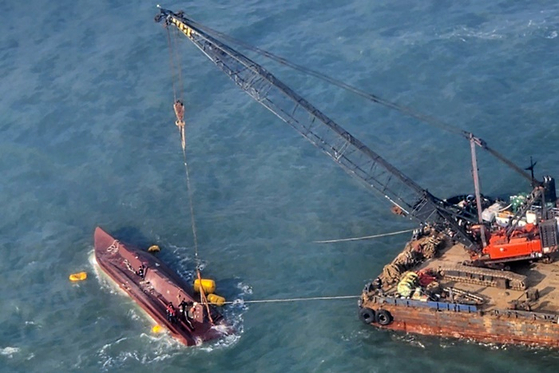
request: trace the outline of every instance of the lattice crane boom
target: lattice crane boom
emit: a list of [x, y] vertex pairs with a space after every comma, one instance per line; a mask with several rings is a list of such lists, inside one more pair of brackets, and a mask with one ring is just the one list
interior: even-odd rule
[[201, 30], [196, 24], [181, 12], [177, 13], [160, 8], [160, 13], [156, 17], [157, 22], [163, 21], [167, 27], [174, 26], [199, 48], [216, 66], [232, 79], [234, 83], [247, 93], [255, 100], [291, 126], [312, 143], [328, 155], [347, 172], [381, 194], [403, 214], [415, 219], [421, 223], [432, 225], [442, 231], [450, 229], [452, 235], [469, 249], [477, 249], [479, 245], [458, 221], [476, 222], [475, 218], [437, 198], [421, 187], [391, 164], [348, 132], [257, 63]]

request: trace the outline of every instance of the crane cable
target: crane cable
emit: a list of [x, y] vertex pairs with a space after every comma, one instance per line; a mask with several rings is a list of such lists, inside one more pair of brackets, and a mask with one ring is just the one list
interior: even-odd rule
[[[469, 140], [473, 134], [458, 127], [447, 123], [432, 116], [420, 113], [410, 108], [382, 98], [377, 95], [375, 95], [319, 72], [294, 63], [272, 53], [215, 30], [189, 19], [191, 23], [208, 34], [213, 36], [240, 46], [272, 60], [308, 75], [315, 77], [353, 93], [368, 100], [399, 112], [425, 123], [439, 128], [452, 133], [457, 134]], [[539, 184], [539, 182], [532, 177], [521, 168], [498, 152], [488, 146], [486, 142], [476, 137], [476, 144], [531, 182]]]
[[406, 229], [408, 230], [403, 230], [394, 232], [379, 234], [366, 236], [356, 237], [337, 239], [325, 240], [321, 240], [313, 241], [313, 243], [333, 243], [344, 242], [355, 241], [364, 240], [384, 237], [412, 232], [416, 229]]
[[273, 299], [251, 300], [246, 300], [238, 299], [234, 301], [229, 301], [223, 304], [243, 304], [266, 303], [271, 303], [294, 302], [302, 301], [323, 300], [333, 300], [352, 299], [356, 299], [361, 297], [361, 295], [346, 295], [344, 296], [322, 296], [310, 297], [288, 298]]
[[[193, 203], [192, 190], [190, 180], [190, 175], [186, 152], [186, 142], [184, 113], [185, 113], [183, 97], [184, 87], [183, 88], [182, 74], [179, 56], [178, 48], [174, 48], [173, 44], [177, 43], [177, 37], [171, 37], [170, 32], [167, 26], [167, 37], [170, 53], [170, 58], [171, 70], [173, 74], [173, 91], [174, 99], [173, 108], [177, 119], [175, 123], [179, 131], [185, 171], [187, 192], [191, 219], [191, 227], [193, 236], [196, 267], [196, 275], [199, 282], [199, 290], [201, 298], [201, 303], [205, 306], [209, 320], [213, 324], [214, 322], [210, 311], [209, 304], [202, 285], [202, 280], [201, 276], [197, 234]], [[175, 69], [178, 77], [178, 89], [175, 83]]]
[[238, 39], [218, 31], [210, 28], [190, 19], [188, 20], [198, 28], [210, 35], [232, 43], [289, 67], [293, 69], [322, 80], [358, 95], [366, 99], [403, 113], [411, 117], [454, 133], [465, 136], [468, 132], [433, 117], [416, 112], [410, 108], [398, 104], [382, 98], [377, 95], [367, 92], [344, 82], [319, 72], [297, 64], [263, 49], [254, 46], [246, 43]]

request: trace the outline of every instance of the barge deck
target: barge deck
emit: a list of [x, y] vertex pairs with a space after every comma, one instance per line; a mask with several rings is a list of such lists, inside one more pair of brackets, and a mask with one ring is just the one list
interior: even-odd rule
[[[359, 317], [364, 322], [380, 328], [434, 336], [463, 338], [492, 343], [511, 343], [540, 346], [559, 347], [559, 261], [544, 262], [540, 260], [517, 262], [503, 269], [486, 269], [464, 266], [458, 263], [468, 262], [470, 255], [463, 245], [453, 243], [447, 238], [434, 233], [426, 237], [411, 240], [401, 254], [388, 264], [376, 280], [365, 286], [360, 302]], [[436, 247], [433, 258], [418, 261], [413, 259], [429, 241]], [[523, 280], [522, 286], [511, 287], [513, 280]], [[403, 268], [402, 273], [391, 274], [391, 268]], [[416, 273], [413, 281], [405, 280], [409, 273]]]

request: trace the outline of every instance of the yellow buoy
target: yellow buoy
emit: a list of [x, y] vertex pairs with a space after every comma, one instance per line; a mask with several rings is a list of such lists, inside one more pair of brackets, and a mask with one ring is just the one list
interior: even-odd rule
[[159, 246], [157, 245], [153, 245], [149, 247], [147, 251], [151, 253], [156, 252], [160, 252], [161, 250]]
[[85, 272], [80, 272], [78, 273], [70, 274], [69, 279], [70, 281], [75, 282], [85, 280], [87, 277], [87, 273]]
[[160, 333], [164, 330], [163, 329], [160, 325], [156, 325], [152, 327], [152, 332], [155, 333]]
[[[214, 280], [208, 279], [201, 279], [202, 288], [205, 293], [209, 294], [214, 292], [216, 287], [215, 282]], [[194, 284], [194, 291], [199, 293], [200, 289], [200, 279], [195, 279]]]
[[225, 303], [225, 298], [215, 294], [209, 294], [207, 297], [207, 299], [210, 303], [215, 305], [218, 306], [223, 306]]

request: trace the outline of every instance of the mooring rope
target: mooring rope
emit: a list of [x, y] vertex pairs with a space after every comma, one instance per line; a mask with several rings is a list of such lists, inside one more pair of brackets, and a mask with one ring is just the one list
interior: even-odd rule
[[331, 296], [309, 297], [292, 298], [276, 299], [250, 300], [243, 300], [239, 299], [234, 301], [225, 302], [225, 304], [237, 304], [260, 303], [269, 303], [292, 302], [302, 301], [323, 300], [331, 300], [352, 299], [356, 299], [360, 297], [360, 295], [348, 295], [344, 296]]
[[331, 243], [344, 242], [353, 241], [364, 240], [368, 239], [384, 237], [389, 236], [401, 234], [412, 232], [415, 229], [409, 229], [407, 230], [399, 231], [387, 233], [368, 236], [357, 237], [340, 239], [327, 240], [313, 241], [313, 243]]

